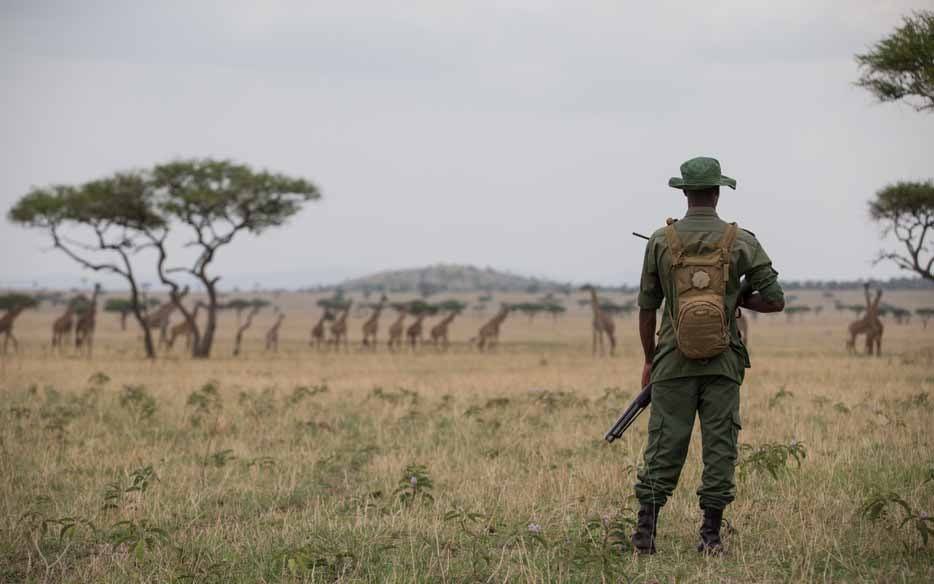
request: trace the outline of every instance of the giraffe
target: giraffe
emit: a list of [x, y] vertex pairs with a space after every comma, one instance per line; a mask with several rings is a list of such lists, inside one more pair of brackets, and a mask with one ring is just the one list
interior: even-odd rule
[[332, 337], [328, 342], [334, 345], [335, 349], [339, 350], [342, 343], [349, 352], [349, 342], [347, 332], [347, 321], [353, 302], [349, 301], [345, 308], [336, 318], [330, 328]]
[[86, 348], [87, 354], [90, 359], [93, 347], [93, 337], [96, 326], [97, 303], [99, 294], [101, 287], [99, 283], [94, 286], [92, 295], [88, 305], [84, 312], [83, 311], [76, 322], [74, 335], [76, 348], [81, 350], [82, 346]]
[[595, 287], [591, 285], [586, 285], [580, 289], [589, 291], [593, 315], [592, 324], [592, 354], [596, 356], [598, 348], [601, 355], [605, 354], [604, 334], [610, 341], [610, 348], [609, 355], [614, 355], [616, 343], [615, 334], [615, 325], [612, 319], [608, 314], [604, 312], [600, 306]]
[[277, 320], [273, 326], [267, 331], [265, 339], [266, 343], [266, 351], [272, 350], [278, 353], [279, 330], [285, 318], [285, 314], [280, 312]]
[[316, 349], [320, 349], [325, 340], [325, 322], [335, 319], [330, 310], [326, 308], [321, 317], [311, 329], [311, 336], [309, 344], [310, 346], [314, 346]]
[[884, 326], [879, 317], [879, 305], [883, 291], [879, 288], [873, 301], [870, 296], [869, 286], [867, 282], [864, 287], [866, 306], [866, 314], [860, 319], [852, 322], [848, 327], [849, 335], [846, 345], [849, 352], [855, 352], [855, 340], [861, 333], [866, 335], [865, 345], [867, 354], [872, 355], [874, 351], [877, 356], [881, 356], [881, 341], [884, 330]]
[[415, 315], [416, 317], [414, 322], [406, 328], [405, 334], [413, 351], [417, 349], [418, 343], [422, 341], [423, 329], [423, 322], [428, 314], [428, 310], [422, 311]]
[[235, 338], [235, 344], [233, 352], [233, 356], [238, 356], [241, 351], [242, 339], [245, 332], [252, 324], [253, 319], [257, 313], [261, 310], [262, 306], [258, 304], [254, 304], [247, 316], [246, 320], [238, 328]]
[[430, 335], [431, 341], [434, 345], [442, 350], [447, 350], [449, 343], [448, 333], [450, 324], [461, 311], [454, 310], [433, 326], [430, 331]]
[[389, 329], [389, 339], [386, 346], [391, 350], [402, 346], [402, 338], [405, 330], [404, 325], [404, 321], [408, 313], [406, 306], [396, 307], [398, 314], [397, 319], [392, 324]]
[[0, 334], [4, 335], [4, 340], [2, 349], [2, 353], [6, 355], [9, 341], [13, 340], [14, 351], [18, 353], [19, 347], [18, 341], [13, 334], [13, 329], [15, 321], [24, 310], [35, 306], [35, 301], [25, 302], [15, 305], [8, 309], [6, 313], [0, 318]]
[[387, 296], [383, 295], [380, 300], [379, 304], [375, 307], [373, 312], [363, 325], [362, 329], [363, 335], [362, 345], [366, 347], [369, 347], [371, 341], [373, 343], [373, 347], [375, 350], [377, 343], [377, 338], [379, 318], [387, 300]]
[[488, 347], [492, 350], [498, 343], [501, 323], [507, 318], [511, 307], [503, 302], [499, 311], [487, 322], [479, 329], [477, 337], [475, 337], [477, 344], [477, 348], [481, 351]]
[[[153, 312], [147, 315], [145, 319], [146, 326], [150, 329], [158, 329], [160, 333], [158, 343], [161, 346], [166, 345], [168, 341], [168, 330], [172, 313], [178, 308], [173, 301], [169, 300], [162, 304]], [[187, 293], [187, 288], [178, 296], [180, 301]]]
[[51, 346], [54, 347], [63, 348], [69, 341], [74, 328], [75, 316], [79, 302], [79, 298], [73, 298], [67, 305], [65, 313], [53, 322]]
[[[192, 336], [194, 332], [188, 321], [185, 320], [171, 327], [168, 336], [166, 343], [166, 349], [170, 351], [173, 347], [175, 341], [178, 336], [184, 336], [186, 350], [191, 348]], [[207, 305], [200, 301], [196, 303], [192, 316], [192, 320], [196, 322], [200, 308], [207, 308]]]

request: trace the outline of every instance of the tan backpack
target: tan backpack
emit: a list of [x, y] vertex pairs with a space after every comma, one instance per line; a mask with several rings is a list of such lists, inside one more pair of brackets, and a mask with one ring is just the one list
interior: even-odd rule
[[676, 292], [676, 301], [672, 303], [672, 316], [677, 345], [685, 357], [692, 359], [709, 359], [722, 353], [729, 347], [730, 335], [725, 300], [726, 285], [730, 277], [731, 250], [737, 234], [737, 224], [730, 223], [716, 249], [708, 253], [691, 255], [685, 253], [683, 244], [675, 229], [675, 220], [669, 219], [665, 232], [671, 258], [671, 269]]

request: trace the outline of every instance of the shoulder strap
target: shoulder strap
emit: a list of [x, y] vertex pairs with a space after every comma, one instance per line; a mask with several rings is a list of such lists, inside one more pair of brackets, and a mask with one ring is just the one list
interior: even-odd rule
[[671, 265], [673, 266], [680, 265], [683, 256], [684, 248], [681, 240], [677, 234], [673, 220], [669, 219], [665, 231], [667, 241], [671, 258]]
[[731, 251], [737, 235], [737, 224], [734, 222], [729, 224], [720, 242], [719, 246], [721, 250], [721, 258], [723, 262], [723, 274], [724, 282], [729, 282], [729, 273], [731, 261]]
[[738, 228], [737, 224], [734, 222], [729, 224], [720, 242], [719, 246], [723, 251], [726, 257], [731, 251], [737, 235]]

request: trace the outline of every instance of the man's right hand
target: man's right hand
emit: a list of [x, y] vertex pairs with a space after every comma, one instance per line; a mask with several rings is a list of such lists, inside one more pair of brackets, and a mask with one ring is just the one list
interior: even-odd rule
[[652, 368], [652, 362], [648, 362], [644, 364], [641, 381], [641, 387], [644, 387], [649, 384], [651, 376]]

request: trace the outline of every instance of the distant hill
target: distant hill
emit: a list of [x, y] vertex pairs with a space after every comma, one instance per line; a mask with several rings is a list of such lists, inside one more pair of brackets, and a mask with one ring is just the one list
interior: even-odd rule
[[539, 293], [544, 292], [561, 292], [568, 291], [572, 288], [571, 284], [540, 278], [519, 275], [503, 271], [466, 265], [446, 264], [438, 264], [427, 267], [386, 271], [362, 277], [347, 280], [336, 286], [347, 291], [379, 291], [400, 293], [413, 292], [428, 294], [443, 292], [472, 292], [476, 291], [519, 292]]

